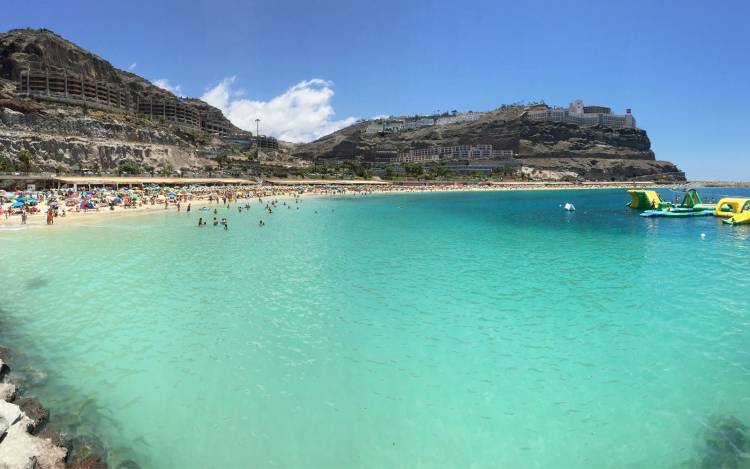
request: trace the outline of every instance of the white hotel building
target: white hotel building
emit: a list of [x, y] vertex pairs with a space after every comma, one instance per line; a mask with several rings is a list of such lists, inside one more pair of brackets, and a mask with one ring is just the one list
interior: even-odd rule
[[534, 111], [527, 112], [526, 117], [533, 120], [538, 120], [556, 122], [564, 122], [582, 125], [601, 125], [618, 128], [636, 128], [636, 122], [629, 108], [624, 115], [613, 114], [610, 108], [601, 106], [585, 106], [581, 99], [572, 102], [567, 108], [552, 108], [544, 110]]

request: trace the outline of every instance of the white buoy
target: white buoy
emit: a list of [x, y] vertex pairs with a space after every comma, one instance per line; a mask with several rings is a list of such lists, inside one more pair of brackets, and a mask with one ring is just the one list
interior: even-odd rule
[[706, 238], [706, 234], [705, 233], [701, 233], [700, 237], [702, 238], [700, 239], [704, 239]]
[[571, 203], [566, 203], [563, 208], [567, 211], [574, 211], [576, 210], [574, 205]]

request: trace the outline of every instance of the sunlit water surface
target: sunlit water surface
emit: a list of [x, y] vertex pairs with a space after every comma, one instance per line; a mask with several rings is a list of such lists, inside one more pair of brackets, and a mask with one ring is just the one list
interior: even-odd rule
[[[0, 341], [16, 351], [16, 372], [52, 411], [53, 420], [77, 432], [97, 434], [108, 445], [110, 464], [131, 459], [146, 467], [670, 467], [699, 464], [704, 455], [703, 434], [712, 415], [732, 415], [750, 424], [750, 227], [723, 226], [717, 218], [644, 219], [626, 207], [625, 191], [557, 191], [392, 195], [306, 199], [267, 215], [256, 202], [250, 212], [221, 209], [231, 228], [196, 227], [200, 212], [159, 214], [66, 226], [0, 232], [0, 272], [3, 282], [0, 310]], [[569, 200], [579, 209], [570, 214], [559, 207]], [[714, 189], [716, 196], [743, 192]]]

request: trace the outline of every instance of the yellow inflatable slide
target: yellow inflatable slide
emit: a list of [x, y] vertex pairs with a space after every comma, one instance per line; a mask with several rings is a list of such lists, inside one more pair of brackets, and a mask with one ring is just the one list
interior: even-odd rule
[[630, 208], [643, 210], [644, 209], [653, 209], [658, 208], [661, 201], [657, 192], [652, 190], [638, 190], [632, 189], [627, 191], [630, 196], [631, 200], [628, 205]]

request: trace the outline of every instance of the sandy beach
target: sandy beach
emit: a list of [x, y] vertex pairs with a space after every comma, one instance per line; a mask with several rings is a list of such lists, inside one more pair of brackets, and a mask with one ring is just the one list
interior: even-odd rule
[[[134, 203], [128, 206], [100, 203], [92, 209], [80, 209], [80, 207], [61, 207], [53, 219], [54, 223], [49, 226], [62, 225], [76, 225], [87, 222], [100, 222], [117, 218], [178, 211], [178, 201], [180, 211], [195, 210], [208, 206], [244, 202], [253, 204], [264, 198], [316, 197], [327, 196], [415, 193], [501, 191], [592, 190], [619, 189], [633, 188], [634, 184], [626, 182], [593, 183], [497, 182], [469, 184], [461, 183], [385, 184], [380, 185], [366, 184], [353, 184], [358, 181], [345, 181], [347, 184], [338, 184], [338, 181], [325, 181], [330, 184], [323, 185], [318, 182], [314, 185], [307, 184], [303, 181], [288, 181], [294, 185], [282, 185], [275, 181], [276, 185], [242, 186], [225, 186], [188, 192], [183, 188], [184, 196], [171, 199], [164, 196], [167, 192], [178, 189], [172, 186], [161, 187], [159, 202]], [[25, 227], [35, 227], [48, 226], [46, 214], [50, 207], [44, 202], [39, 202], [36, 213], [27, 213], [27, 221], [23, 224], [21, 214], [10, 214], [10, 203], [2, 204], [3, 212], [0, 216], [0, 229], [7, 230], [21, 229]], [[53, 195], [63, 191], [51, 191]], [[637, 187], [645, 187], [639, 183]]]

